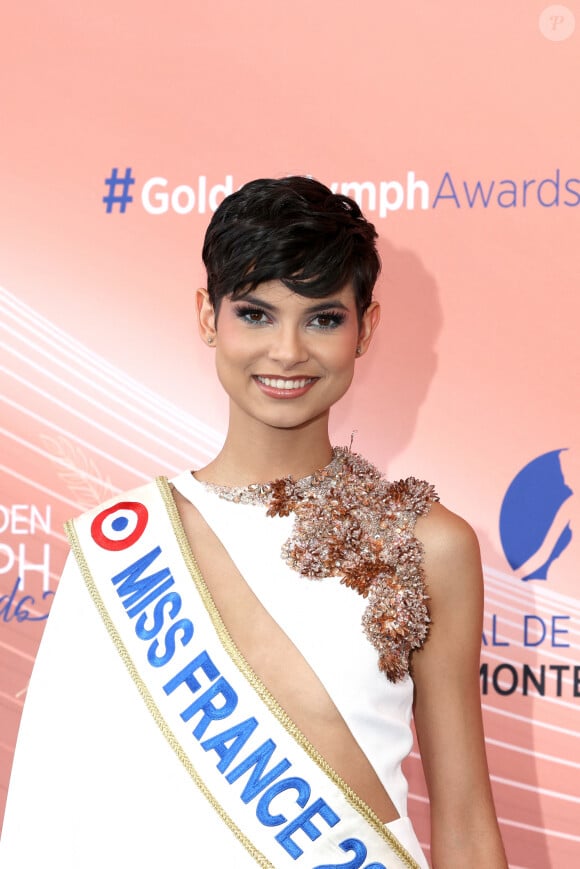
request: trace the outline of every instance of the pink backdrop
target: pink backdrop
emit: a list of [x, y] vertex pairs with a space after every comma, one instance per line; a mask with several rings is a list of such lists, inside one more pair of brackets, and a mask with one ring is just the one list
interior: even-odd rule
[[[578, 572], [580, 508], [578, 221], [580, 212], [578, 137], [580, 3], [555, 7], [533, 0], [392, 4], [371, 0], [362, 8], [346, 2], [171, 2], [162, 6], [104, 0], [95, 12], [82, 4], [37, 2], [6, 11], [0, 35], [2, 133], [0, 139], [0, 318], [2, 371], [0, 439], [0, 817], [30, 669], [66, 550], [61, 522], [78, 510], [154, 475], [201, 464], [219, 448], [227, 417], [208, 354], [195, 335], [192, 289], [203, 280], [199, 251], [211, 208], [229, 190], [256, 176], [309, 173], [358, 198], [380, 232], [384, 270], [377, 293], [384, 306], [382, 339], [359, 364], [357, 388], [338, 406], [333, 421], [334, 441], [345, 444], [356, 429], [355, 446], [394, 478], [411, 474], [434, 480], [445, 503], [468, 518], [479, 532], [485, 564], [487, 601], [482, 686], [493, 785], [511, 867], [571, 867], [579, 864], [580, 677]], [[408, 762], [412, 811], [422, 843], [428, 840], [427, 804], [417, 755]], [[502, 542], [498, 524], [504, 495], [520, 471], [540, 456], [566, 449], [549, 470], [539, 461], [520, 482]], [[533, 570], [549, 558], [569, 522], [572, 535], [542, 580], [521, 581], [526, 572], [505, 556], [520, 546]], [[113, 170], [133, 183], [106, 184]], [[539, 513], [548, 523], [540, 533], [532, 527]], [[111, 193], [128, 201], [104, 203]]]

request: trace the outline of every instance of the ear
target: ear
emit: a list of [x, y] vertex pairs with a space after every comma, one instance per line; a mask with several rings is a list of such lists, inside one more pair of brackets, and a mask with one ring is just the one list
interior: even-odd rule
[[357, 346], [357, 356], [360, 357], [366, 352], [371, 342], [374, 333], [380, 321], [380, 304], [376, 301], [372, 301], [364, 313], [362, 317]]
[[196, 306], [199, 332], [204, 342], [210, 345], [214, 343], [216, 335], [216, 321], [215, 312], [207, 291], [204, 287], [196, 290]]

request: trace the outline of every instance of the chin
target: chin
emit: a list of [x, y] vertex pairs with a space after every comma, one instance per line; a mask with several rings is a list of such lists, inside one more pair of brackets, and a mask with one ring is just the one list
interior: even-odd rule
[[303, 429], [311, 425], [318, 423], [321, 419], [328, 419], [330, 410], [330, 406], [317, 412], [312, 413], [274, 413], [270, 415], [262, 415], [256, 418], [264, 424], [274, 429], [284, 430]]

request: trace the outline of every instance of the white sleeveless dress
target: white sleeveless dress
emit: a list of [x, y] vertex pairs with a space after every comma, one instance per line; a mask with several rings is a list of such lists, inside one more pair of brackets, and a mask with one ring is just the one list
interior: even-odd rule
[[294, 516], [266, 516], [266, 506], [227, 501], [198, 481], [188, 472], [173, 480], [174, 487], [197, 508], [209, 526], [222, 543], [242, 576], [273, 618], [302, 654], [321, 681], [396, 807], [400, 818], [387, 825], [423, 869], [429, 868], [407, 813], [408, 786], [400, 766], [411, 750], [413, 740], [410, 726], [413, 696], [413, 682], [409, 675], [397, 682], [389, 681], [378, 668], [376, 651], [362, 631], [361, 622], [367, 601], [335, 577], [313, 580], [301, 576], [283, 561], [280, 551], [292, 532]]

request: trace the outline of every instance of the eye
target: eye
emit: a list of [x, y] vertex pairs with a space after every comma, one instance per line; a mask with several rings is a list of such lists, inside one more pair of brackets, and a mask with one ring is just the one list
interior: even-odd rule
[[254, 306], [244, 305], [240, 305], [235, 307], [236, 316], [243, 321], [252, 325], [262, 325], [268, 323], [269, 319], [266, 312], [264, 310]]
[[344, 322], [345, 318], [345, 313], [338, 311], [325, 311], [314, 316], [309, 322], [314, 327], [321, 330], [331, 330], [336, 328]]

